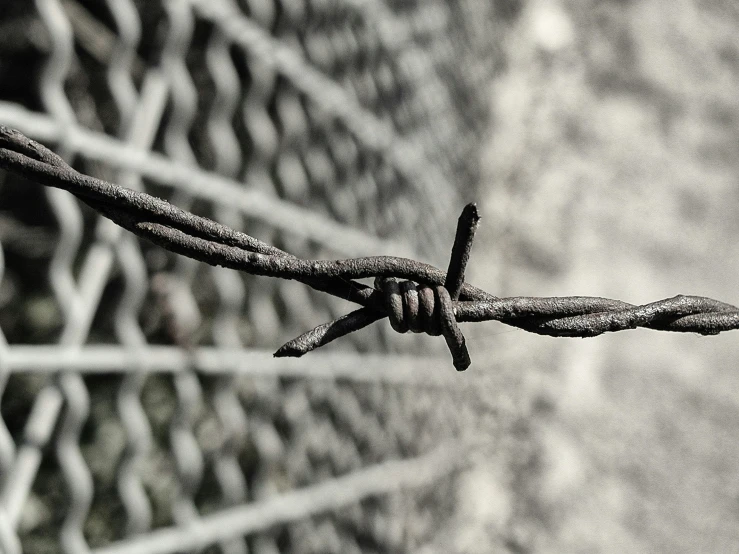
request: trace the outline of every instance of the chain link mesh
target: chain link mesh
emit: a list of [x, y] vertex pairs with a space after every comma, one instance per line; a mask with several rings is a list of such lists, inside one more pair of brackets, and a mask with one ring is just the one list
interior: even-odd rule
[[[431, 541], [452, 510], [449, 475], [460, 459], [438, 445], [460, 434], [466, 416], [464, 391], [440, 373], [449, 369], [404, 340], [404, 357], [382, 327], [352, 337], [354, 352], [312, 354], [307, 361], [275, 361], [264, 350], [339, 312], [341, 306], [293, 282], [272, 282], [178, 258], [128, 235], [60, 190], [43, 190], [0, 174], [2, 205], [9, 211], [0, 230], [0, 389], [3, 393], [0, 438], [0, 551], [16, 552], [376, 552], [415, 551]], [[157, 195], [304, 257], [420, 252], [433, 262], [446, 257], [457, 210], [477, 185], [479, 140], [487, 125], [486, 81], [490, 73], [492, 8], [489, 2], [346, 0], [106, 0], [38, 0], [6, 6], [0, 18], [0, 121], [48, 143], [79, 170]]]

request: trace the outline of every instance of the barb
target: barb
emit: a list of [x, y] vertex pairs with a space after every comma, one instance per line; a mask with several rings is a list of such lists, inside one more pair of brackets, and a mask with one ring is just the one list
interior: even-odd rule
[[[282, 346], [274, 355], [298, 357], [387, 316], [396, 332], [410, 331], [444, 336], [458, 371], [466, 369], [471, 363], [458, 323], [494, 320], [542, 335], [574, 337], [591, 337], [605, 333], [640, 327], [666, 331], [691, 332], [709, 335], [739, 328], [739, 308], [710, 298], [682, 295], [640, 306], [600, 297], [521, 297], [499, 298], [464, 282], [464, 272], [470, 253], [474, 234], [480, 219], [474, 204], [467, 205], [460, 218], [448, 271], [405, 258], [383, 256], [336, 260], [304, 260], [238, 231], [180, 209], [163, 200], [79, 173], [53, 152], [16, 131], [0, 125], [0, 167], [43, 185], [66, 190], [125, 229], [175, 252], [197, 260], [259, 275], [299, 281], [315, 289], [360, 304], [361, 308], [328, 323], [319, 326]], [[375, 277], [375, 287], [368, 287], [354, 279]]]

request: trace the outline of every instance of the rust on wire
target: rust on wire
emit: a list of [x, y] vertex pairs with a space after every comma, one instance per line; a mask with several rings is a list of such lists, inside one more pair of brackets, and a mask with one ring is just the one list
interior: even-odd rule
[[[316, 328], [288, 342], [275, 352], [276, 357], [297, 357], [388, 316], [393, 329], [401, 333], [409, 331], [444, 337], [452, 355], [455, 368], [463, 372], [471, 363], [459, 323], [495, 320], [534, 333], [553, 336], [590, 337], [604, 333], [640, 327], [666, 331], [693, 332], [708, 335], [739, 328], [739, 308], [710, 298], [682, 295], [640, 306], [600, 297], [521, 297], [499, 298], [464, 282], [464, 273], [480, 218], [474, 204], [467, 205], [460, 217], [447, 273], [427, 264], [404, 258], [383, 256], [336, 260], [303, 260], [239, 231], [180, 209], [161, 199], [79, 173], [53, 152], [15, 130], [0, 125], [0, 167], [40, 184], [66, 190], [122, 227], [169, 250], [207, 263], [244, 271], [256, 275], [297, 280], [315, 289], [360, 304], [359, 309]], [[375, 277], [375, 287], [368, 287], [354, 279]]]

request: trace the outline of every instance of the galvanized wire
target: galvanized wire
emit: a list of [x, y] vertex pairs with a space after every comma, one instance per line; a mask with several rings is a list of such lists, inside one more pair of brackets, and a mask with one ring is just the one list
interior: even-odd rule
[[[0, 384], [6, 385], [0, 428], [0, 551], [14, 553], [22, 551], [147, 551], [361, 552], [369, 540], [380, 551], [415, 551], [442, 510], [436, 498], [449, 496], [447, 476], [467, 461], [457, 441], [444, 451], [432, 450], [443, 438], [459, 437], [460, 410], [445, 397], [479, 387], [479, 373], [460, 381], [438, 367], [438, 359], [405, 344], [405, 355], [366, 353], [396, 346], [385, 335], [368, 331], [352, 339], [362, 353], [324, 349], [302, 359], [276, 359], [263, 347], [339, 313], [340, 305], [299, 282], [256, 278], [167, 255], [90, 211], [67, 193], [53, 190], [38, 210], [53, 257], [40, 256], [34, 291], [56, 314], [58, 326], [29, 342], [11, 326], [2, 329], [9, 345], [0, 340]], [[0, 99], [0, 122], [45, 142], [54, 142], [63, 159], [39, 150], [25, 153], [67, 170], [68, 165], [135, 190], [154, 190], [182, 208], [206, 214], [236, 230], [246, 228], [267, 243], [309, 258], [353, 257], [388, 251], [411, 258], [440, 255], [449, 238], [449, 212], [473, 181], [487, 97], [471, 103], [463, 90], [473, 77], [474, 56], [461, 58], [469, 44], [460, 11], [475, 6], [476, 28], [492, 9], [482, 0], [405, 2], [377, 0], [248, 0], [228, 1], [38, 0], [2, 12], [23, 11], [32, 63], [17, 65], [28, 90]], [[157, 316], [175, 324], [177, 308], [191, 307], [202, 323], [201, 336], [188, 335], [186, 321], [171, 335]], [[3, 322], [28, 315], [31, 299], [21, 293], [3, 313]], [[404, 497], [433, 494], [434, 500], [411, 518]], [[179, 291], [167, 303], [153, 297], [162, 277]], [[2, 285], [13, 283], [25, 253], [15, 251]], [[352, 284], [350, 295], [386, 301], [378, 291]], [[34, 406], [16, 415], [18, 392]], [[14, 177], [7, 178], [1, 192], [20, 190]], [[14, 59], [3, 52], [2, 71], [16, 66]]]
[[[83, 157], [101, 161], [112, 167], [129, 170], [162, 184], [172, 186], [217, 204], [231, 206], [244, 215], [279, 229], [325, 244], [330, 244], [332, 250], [348, 255], [368, 254], [374, 249], [386, 249], [408, 254], [414, 250], [404, 241], [381, 239], [374, 235], [317, 215], [306, 209], [262, 192], [258, 187], [245, 189], [238, 181], [195, 167], [185, 167], [156, 152], [139, 145], [130, 145], [115, 138], [71, 124], [62, 125], [46, 115], [35, 113], [14, 104], [0, 101], [0, 118], [5, 124], [23, 129], [42, 140], [58, 140], [63, 136], [68, 145]], [[161, 95], [165, 101], [168, 89], [159, 70], [154, 69], [148, 72], [142, 88], [142, 99], [147, 96], [146, 91]], [[150, 125], [157, 122], [157, 112], [142, 115], [142, 124]]]
[[[180, 347], [148, 345], [145, 350], [139, 351], [128, 346], [104, 345], [93, 345], [77, 348], [66, 348], [53, 345], [12, 345], [5, 350], [3, 359], [16, 372], [46, 374], [75, 371], [85, 374], [121, 374], [138, 373], [150, 375], [160, 372], [171, 374], [187, 371], [193, 365], [201, 375], [222, 377], [232, 374], [237, 377], [298, 379], [304, 377], [313, 380], [338, 380], [361, 384], [392, 384], [397, 386], [445, 388], [453, 383], [452, 376], [436, 370], [422, 371], [434, 366], [439, 359], [431, 356], [380, 354], [363, 354], [361, 368], [356, 367], [356, 353], [320, 351], [307, 358], [290, 360], [289, 364], [273, 355], [271, 351], [255, 349], [238, 349], [219, 347], [199, 347], [186, 354]], [[127, 410], [126, 420], [136, 419]]]
[[164, 528], [111, 546], [93, 550], [94, 554], [121, 554], [131, 552], [139, 554], [163, 554], [203, 548], [219, 540], [235, 537], [304, 518], [312, 514], [343, 508], [371, 495], [394, 492], [430, 485], [451, 471], [464, 465], [464, 455], [470, 444], [461, 449], [456, 445], [443, 445], [426, 455], [410, 460], [385, 462], [324, 483], [272, 497], [264, 500], [223, 510], [185, 528]]
[[[340, 119], [364, 147], [383, 153], [398, 170], [409, 177], [408, 183], [422, 185], [421, 194], [443, 194], [445, 201], [454, 202], [455, 190], [440, 184], [436, 175], [429, 170], [430, 165], [423, 151], [414, 144], [399, 139], [391, 126], [381, 121], [346, 93], [345, 89], [313, 68], [293, 49], [276, 40], [253, 20], [244, 16], [232, 0], [189, 0], [199, 14], [216, 24], [235, 41], [261, 60], [269, 71], [273, 68], [288, 78], [297, 89], [316, 101], [322, 109]], [[436, 206], [429, 216], [436, 222], [442, 210]], [[382, 15], [383, 10], [380, 3], [377, 15]], [[398, 34], [400, 40], [406, 33], [401, 30]], [[382, 27], [381, 37], [386, 33]], [[264, 102], [259, 102], [259, 106], [264, 106]]]
[[[215, 170], [222, 175], [235, 176], [241, 164], [241, 152], [237, 145], [238, 141], [230, 122], [235, 114], [239, 97], [239, 84], [238, 75], [229, 54], [227, 37], [218, 29], [210, 39], [206, 53], [206, 61], [216, 89], [216, 96], [209, 120], [208, 134], [215, 153]], [[222, 428], [221, 445], [214, 459], [214, 470], [225, 506], [234, 506], [246, 502], [248, 493], [246, 481], [238, 462], [237, 454], [247, 439], [247, 417], [234, 390], [236, 386], [235, 372], [231, 372], [217, 380], [214, 403]], [[242, 349], [242, 342], [239, 336], [238, 321], [246, 296], [244, 284], [237, 276], [223, 268], [212, 267], [212, 275], [219, 297], [219, 306], [213, 328], [213, 340], [217, 346], [226, 349]], [[245, 539], [237, 536], [220, 544], [224, 554], [244, 554], [248, 551]], [[238, 212], [232, 208], [222, 207], [215, 212], [219, 221], [227, 221], [232, 227], [238, 223]]]

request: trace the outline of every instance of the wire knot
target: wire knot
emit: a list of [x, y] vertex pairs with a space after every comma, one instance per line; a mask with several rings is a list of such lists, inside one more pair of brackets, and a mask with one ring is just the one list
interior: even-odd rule
[[425, 333], [431, 336], [443, 335], [452, 356], [455, 368], [459, 371], [465, 371], [471, 363], [464, 336], [457, 323], [454, 306], [454, 302], [458, 300], [464, 285], [464, 275], [475, 234], [480, 218], [475, 204], [471, 203], [465, 207], [458, 221], [457, 230], [444, 285], [431, 286], [407, 280], [400, 281], [392, 277], [375, 277], [375, 288], [382, 296], [384, 309], [394, 330], [400, 333], [412, 332], [417, 333]]
[[431, 336], [440, 336], [442, 332], [441, 314], [440, 307], [442, 303], [451, 302], [451, 298], [447, 290], [443, 286], [432, 287], [425, 285], [420, 285], [412, 281], [378, 277], [375, 281], [375, 289], [381, 292], [385, 309], [392, 327], [397, 333], [405, 333], [409, 331], [416, 333], [425, 333]]
[[471, 363], [463, 335], [456, 321], [454, 310], [454, 302], [446, 286], [434, 286], [420, 285], [412, 281], [399, 281], [395, 278], [385, 278], [377, 277], [375, 281], [375, 287], [382, 295], [385, 310], [392, 328], [399, 333], [425, 333], [431, 336], [444, 336], [452, 355], [455, 368], [459, 371], [465, 370]]
[[276, 352], [275, 356], [300, 356], [339, 337], [362, 328], [387, 315], [380, 292], [353, 280], [366, 277], [404, 277], [435, 286], [433, 291], [427, 286], [418, 287], [412, 283], [404, 284], [407, 316], [403, 313], [403, 300], [391, 292], [387, 295], [391, 305], [400, 307], [400, 315], [392, 317], [393, 327], [418, 330], [433, 335], [444, 335], [452, 352], [455, 366], [460, 372], [471, 364], [455, 318], [454, 305], [464, 287], [464, 270], [479, 217], [475, 204], [467, 205], [460, 217], [447, 275], [435, 267], [402, 258], [376, 257], [332, 261], [303, 260], [245, 234], [180, 209], [163, 200], [79, 173], [53, 152], [16, 131], [0, 124], [0, 166], [42, 184], [66, 190], [112, 221], [134, 233], [174, 252], [216, 265], [247, 271], [253, 274], [298, 280], [318, 290], [363, 304], [363, 308], [306, 333], [287, 343]]
[[[378, 269], [374, 271], [374, 289], [351, 280], [351, 289], [361, 293], [365, 307], [317, 327], [286, 343], [274, 355], [278, 357], [298, 357], [339, 337], [359, 329], [387, 316], [393, 329], [400, 333], [412, 332], [444, 337], [451, 353], [455, 368], [459, 371], [465, 371], [471, 363], [463, 335], [458, 325], [456, 313], [457, 302], [464, 289], [465, 299], [482, 291], [464, 284], [464, 274], [469, 257], [474, 236], [480, 220], [476, 205], [472, 203], [466, 206], [459, 218], [448, 270], [446, 274], [430, 266], [425, 266], [426, 271], [415, 280], [399, 280], [398, 266], [389, 271]], [[483, 292], [485, 298], [496, 299]], [[399, 260], [403, 266], [407, 261]]]
[[[0, 167], [43, 185], [67, 190], [104, 216], [137, 235], [176, 253], [214, 265], [219, 265], [258, 275], [299, 281], [319, 291], [360, 304], [361, 308], [318, 326], [283, 345], [274, 356], [298, 357], [387, 317], [395, 330], [402, 333], [409, 331], [444, 336], [458, 371], [466, 369], [471, 363], [458, 323], [494, 320], [534, 333], [551, 336], [590, 337], [604, 333], [640, 327], [666, 331], [693, 332], [710, 335], [739, 327], [739, 308], [710, 298], [682, 295], [639, 306], [616, 300], [596, 297], [521, 297], [499, 298], [464, 282], [464, 274], [474, 235], [480, 219], [475, 204], [467, 205], [460, 216], [448, 271], [405, 258], [377, 256], [344, 260], [304, 260], [246, 234], [182, 210], [161, 199], [115, 185], [75, 171], [61, 157], [17, 131], [0, 125]], [[355, 280], [376, 277], [374, 288]]]

